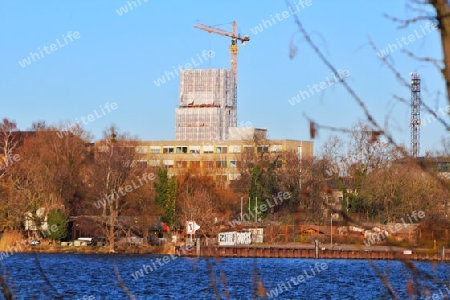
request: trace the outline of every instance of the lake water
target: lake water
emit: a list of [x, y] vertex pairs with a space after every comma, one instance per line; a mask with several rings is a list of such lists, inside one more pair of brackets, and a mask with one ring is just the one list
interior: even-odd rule
[[[253, 299], [258, 290], [263, 291], [262, 287], [254, 282], [261, 281], [268, 298], [285, 299], [392, 299], [369, 262], [364, 260], [337, 260], [242, 258], [224, 258], [218, 262], [214, 259], [200, 259], [153, 255], [89, 255], [67, 254], [15, 254], [2, 260], [1, 268], [7, 283], [13, 291], [17, 299], [70, 299], [129, 299], [115, 273], [115, 265], [125, 286], [136, 299], [226, 299], [228, 294], [230, 299]], [[414, 262], [415, 269], [414, 273], [401, 261], [373, 261], [381, 273], [389, 277], [389, 283], [400, 299], [411, 299], [407, 292], [408, 282], [417, 281], [412, 286], [418, 287], [420, 295], [415, 299], [426, 299], [424, 295], [427, 289], [430, 294], [429, 299], [442, 299], [450, 294], [450, 288], [445, 289], [450, 279], [449, 263]], [[220, 297], [216, 298], [216, 290]]]

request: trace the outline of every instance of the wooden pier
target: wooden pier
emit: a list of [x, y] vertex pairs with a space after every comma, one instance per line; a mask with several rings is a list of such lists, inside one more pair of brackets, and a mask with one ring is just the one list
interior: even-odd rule
[[304, 248], [292, 247], [262, 246], [202, 246], [198, 254], [196, 246], [189, 252], [177, 251], [181, 256], [222, 257], [247, 258], [289, 258], [332, 259], [348, 259], [393, 260], [406, 260], [429, 261], [450, 261], [450, 253], [443, 254], [442, 251], [419, 251], [397, 250], [365, 250], [361, 249], [357, 250], [325, 249]]

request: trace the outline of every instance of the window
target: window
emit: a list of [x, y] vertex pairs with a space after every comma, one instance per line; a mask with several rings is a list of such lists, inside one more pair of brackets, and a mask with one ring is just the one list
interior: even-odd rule
[[235, 174], [231, 173], [230, 175], [229, 173], [229, 179], [232, 180], [239, 180], [241, 176], [240, 174]]
[[174, 165], [174, 160], [163, 160], [163, 165], [168, 168], [172, 168]]
[[282, 164], [282, 160], [278, 159], [277, 161], [276, 159], [276, 168], [282, 168], [283, 162]]
[[206, 168], [214, 168], [214, 161], [203, 161], [203, 167]]
[[221, 182], [223, 183], [227, 181], [227, 175], [216, 175], [216, 181]]
[[227, 161], [217, 161], [216, 164], [217, 168], [226, 168], [227, 166]]
[[220, 146], [216, 147], [216, 153], [227, 153], [227, 147], [225, 146]]
[[190, 167], [195, 168], [200, 168], [200, 161], [191, 161], [190, 163]]
[[146, 160], [135, 160], [137, 161], [133, 161], [133, 166], [139, 167], [146, 168], [148, 165]]
[[135, 150], [135, 147], [131, 146], [115, 146], [114, 149], [114, 151], [116, 151], [121, 155], [133, 155]]
[[177, 161], [177, 168], [186, 168], [187, 166], [187, 161]]
[[157, 167], [160, 166], [160, 160], [149, 160], [149, 166], [153, 167]]
[[199, 154], [200, 152], [200, 146], [190, 146], [190, 153], [193, 154]]
[[439, 172], [449, 172], [450, 168], [449, 169], [450, 165], [448, 162], [441, 162], [437, 163], [436, 167]]
[[254, 153], [254, 147], [252, 146], [244, 146], [244, 153], [248, 153], [249, 154]]
[[135, 150], [136, 152], [137, 153], [142, 154], [146, 154], [148, 151], [148, 147], [146, 146], [136, 146]]
[[232, 160], [230, 160], [230, 164], [229, 167], [232, 168], [240, 167], [240, 161]]
[[269, 147], [267, 146], [257, 146], [257, 153], [268, 153]]
[[167, 146], [163, 147], [163, 153], [166, 154], [170, 153], [174, 153], [174, 147], [172, 146]]
[[213, 153], [214, 151], [214, 146], [210, 145], [206, 145], [204, 146], [203, 147], [203, 153]]
[[233, 145], [229, 146], [229, 153], [241, 153], [241, 146], [237, 145]]
[[270, 150], [272, 152], [281, 152], [282, 150], [282, 145], [271, 145]]
[[109, 151], [109, 147], [105, 145], [101, 146], [99, 146], [98, 151], [99, 152], [107, 152]]
[[127, 168], [129, 168], [133, 166], [134, 161], [130, 160], [123, 160], [121, 161], [123, 166]]
[[158, 154], [162, 153], [160, 151], [160, 146], [150, 146], [150, 153], [153, 154]]
[[176, 153], [179, 154], [184, 153], [188, 153], [188, 147], [186, 146], [177, 146], [176, 149]]

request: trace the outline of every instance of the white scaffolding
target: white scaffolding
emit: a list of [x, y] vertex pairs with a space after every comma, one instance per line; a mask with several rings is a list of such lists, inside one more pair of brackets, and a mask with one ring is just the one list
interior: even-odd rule
[[176, 109], [175, 140], [207, 140], [211, 139], [222, 140], [228, 136], [228, 128], [237, 126], [237, 110], [234, 89], [234, 80], [233, 73], [225, 69], [207, 69], [203, 70], [181, 70], [180, 75], [180, 98], [179, 107]]

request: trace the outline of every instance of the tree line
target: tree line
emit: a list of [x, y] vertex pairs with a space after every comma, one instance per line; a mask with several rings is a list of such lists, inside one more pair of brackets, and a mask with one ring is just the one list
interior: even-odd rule
[[[382, 141], [367, 125], [358, 122], [349, 133], [347, 142], [336, 136], [330, 136], [315, 157], [300, 157], [294, 152], [245, 151], [236, 155], [241, 176], [225, 187], [212, 179], [212, 170], [200, 168], [187, 168], [175, 176], [170, 176], [167, 169], [151, 167], [139, 163], [141, 155], [134, 150], [139, 140], [112, 125], [104, 131], [101, 139], [92, 144], [92, 136], [81, 127], [74, 128], [67, 134], [56, 134], [61, 128], [37, 122], [30, 131], [19, 131], [15, 122], [5, 118], [0, 124], [0, 149], [2, 156], [0, 163], [0, 230], [24, 230], [24, 218], [27, 213], [36, 225], [44, 223], [44, 215], [37, 213], [42, 208], [61, 224], [61, 213], [66, 217], [83, 216], [89, 219], [99, 234], [108, 238], [111, 251], [113, 252], [118, 235], [142, 235], [145, 241], [156, 218], [162, 222], [166, 222], [171, 230], [183, 229], [186, 221], [192, 219], [201, 225], [201, 234], [214, 236], [227, 222], [240, 216], [242, 202], [245, 214], [255, 210], [256, 198], [262, 202], [281, 193], [289, 193], [289, 198], [274, 205], [258, 214], [262, 221], [285, 221], [293, 216], [301, 223], [325, 224], [331, 210], [361, 222], [391, 223], [414, 211], [424, 210], [428, 221], [439, 227], [445, 225], [448, 214], [448, 198], [447, 180], [438, 174], [431, 155], [420, 162], [427, 165], [427, 171], [390, 144]], [[267, 145], [271, 141], [255, 139], [247, 142], [256, 145]], [[449, 157], [444, 148], [439, 157]], [[337, 191], [343, 195], [337, 200]]]

